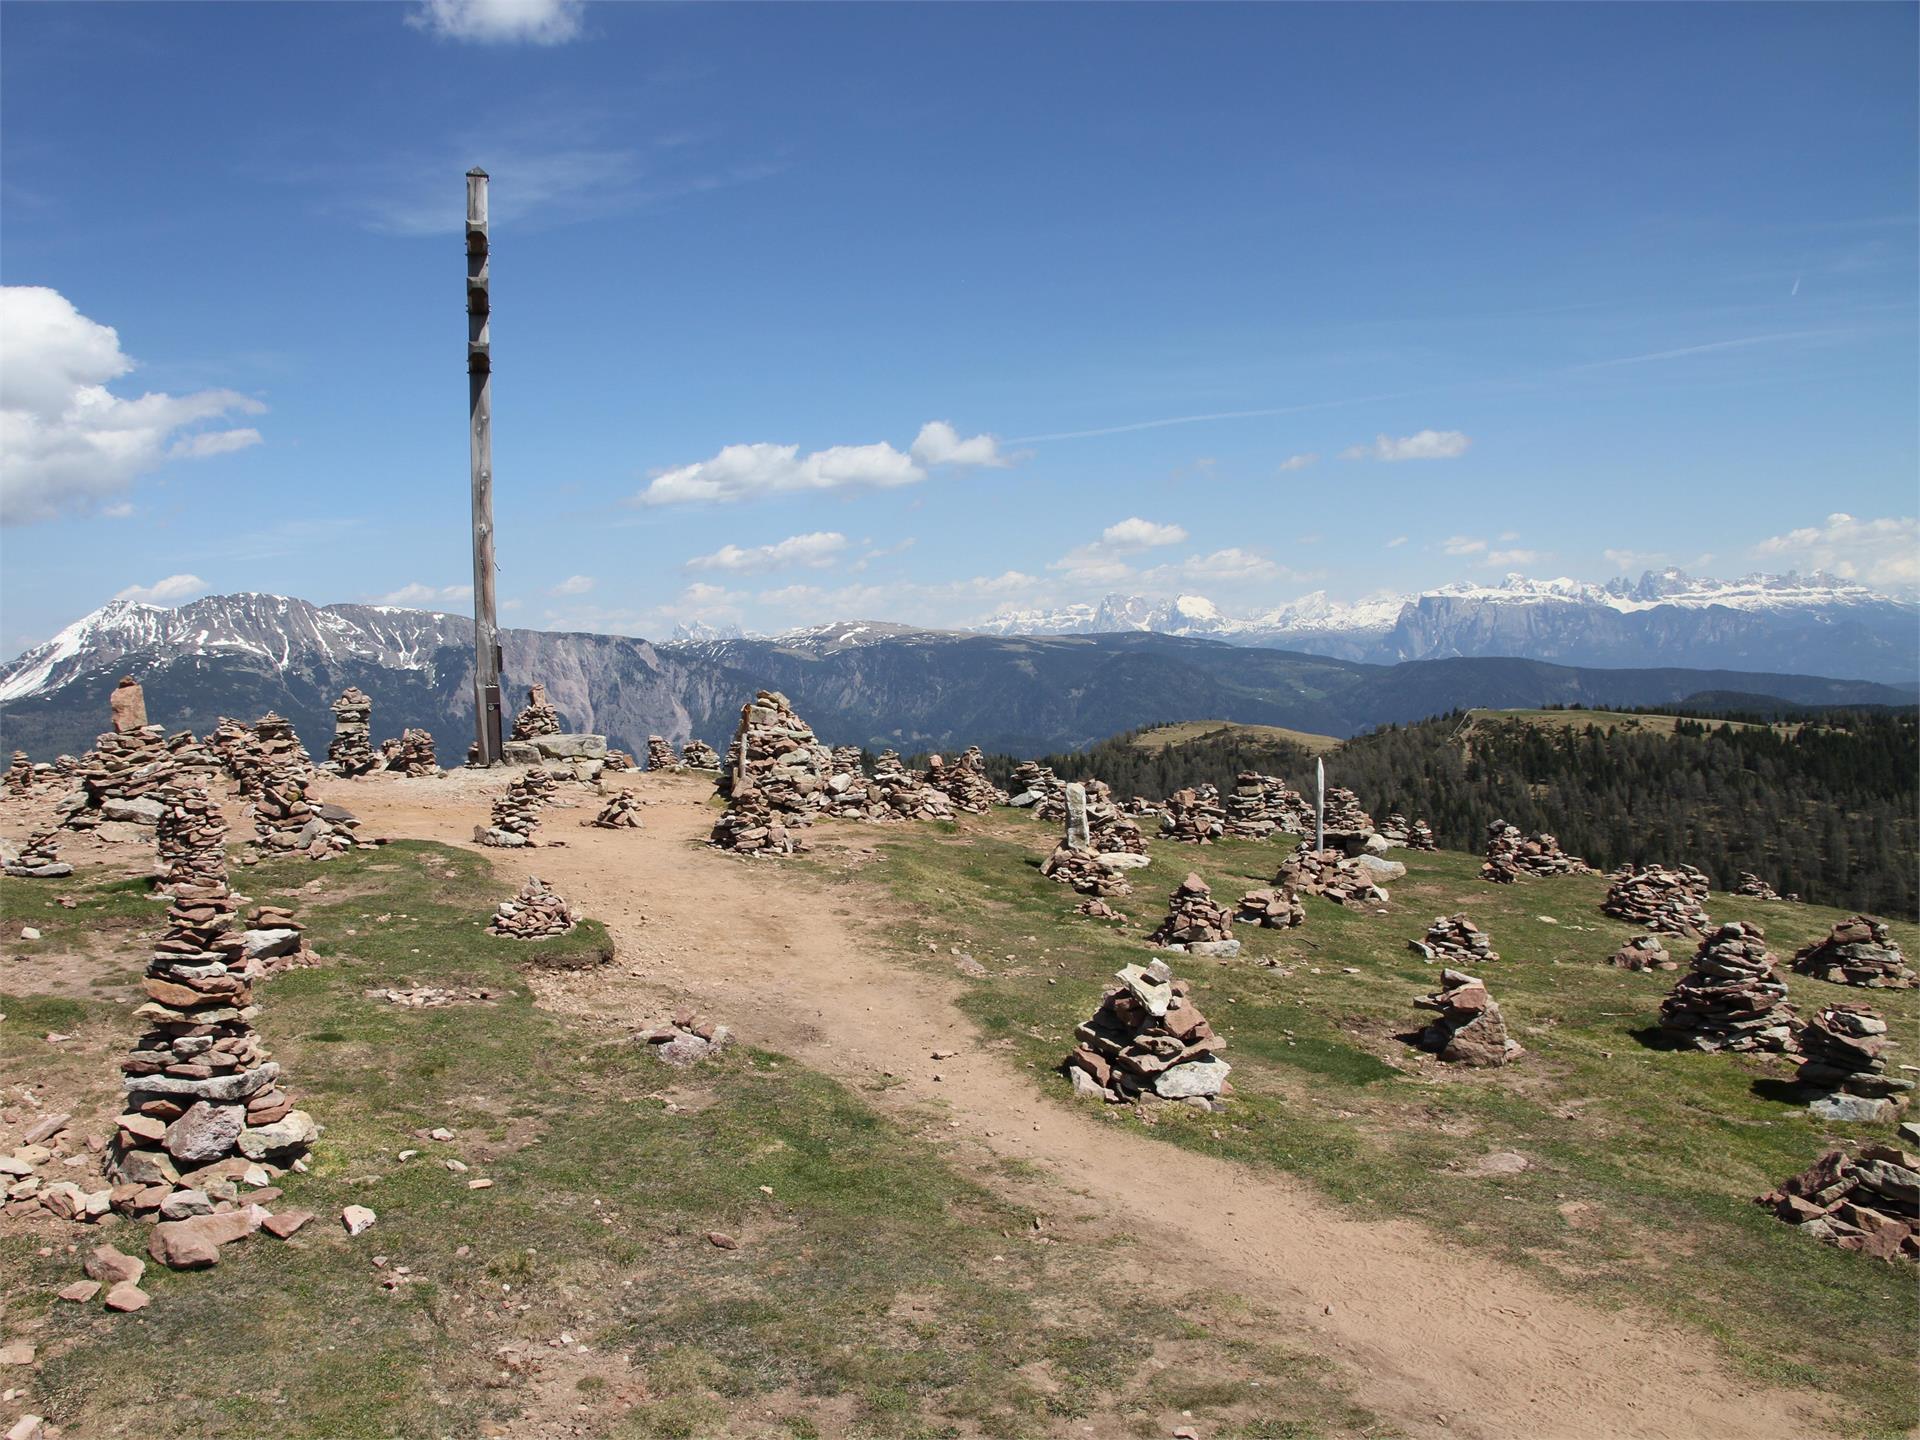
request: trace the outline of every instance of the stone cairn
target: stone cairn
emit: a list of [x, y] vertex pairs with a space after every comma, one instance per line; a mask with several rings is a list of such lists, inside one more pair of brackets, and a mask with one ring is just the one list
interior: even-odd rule
[[728, 1027], [708, 1021], [689, 1008], [674, 1012], [669, 1022], [642, 1030], [636, 1038], [650, 1047], [650, 1053], [662, 1062], [675, 1067], [690, 1066], [731, 1044], [732, 1034]]
[[646, 745], [646, 768], [651, 771], [672, 770], [680, 768], [681, 761], [677, 760], [671, 747], [665, 739], [658, 735], [649, 735]]
[[1310, 835], [1313, 825], [1312, 805], [1279, 778], [1254, 771], [1245, 771], [1238, 774], [1233, 792], [1225, 800], [1224, 832], [1238, 837], [1264, 839], [1278, 831], [1296, 835]]
[[1916, 982], [1916, 973], [1906, 962], [1888, 927], [1882, 922], [1866, 916], [1857, 915], [1834, 926], [1827, 937], [1796, 951], [1790, 966], [1796, 972], [1836, 983], [1869, 988], [1912, 988]]
[[1016, 766], [1010, 777], [1006, 804], [1015, 808], [1037, 807], [1050, 796], [1059, 795], [1064, 784], [1049, 767], [1030, 761], [1025, 761]]
[[1157, 947], [1195, 955], [1228, 958], [1239, 954], [1241, 942], [1232, 935], [1233, 918], [1227, 910], [1212, 900], [1210, 886], [1196, 874], [1190, 871], [1170, 897], [1168, 914], [1148, 938]]
[[1482, 879], [1499, 883], [1511, 883], [1523, 875], [1540, 877], [1557, 875], [1594, 873], [1583, 859], [1566, 854], [1553, 834], [1543, 832], [1526, 838], [1519, 829], [1503, 820], [1497, 819], [1489, 824], [1485, 859], [1481, 872]]
[[1809, 1108], [1822, 1119], [1844, 1121], [1884, 1121], [1893, 1119], [1906, 1104], [1916, 1082], [1887, 1073], [1884, 1051], [1890, 1047], [1887, 1022], [1868, 1006], [1837, 1004], [1821, 1008], [1800, 1030], [1799, 1041], [1804, 1058], [1797, 1077], [1802, 1084], [1820, 1093]]
[[335, 721], [335, 735], [328, 749], [328, 763], [336, 775], [350, 778], [371, 772], [376, 766], [370, 735], [371, 698], [356, 687], [349, 686], [331, 706]]
[[538, 877], [530, 876], [516, 896], [500, 902], [487, 927], [489, 933], [508, 938], [531, 940], [546, 938], [566, 933], [577, 923], [578, 917], [561, 897]]
[[1732, 893], [1737, 896], [1769, 902], [1783, 902], [1790, 897], [1783, 897], [1758, 875], [1750, 872], [1741, 872], [1739, 880]]
[[687, 768], [717, 771], [722, 768], [721, 758], [718, 752], [704, 742], [697, 740], [690, 740], [682, 746], [682, 762]]
[[1106, 992], [1094, 1017], [1075, 1028], [1076, 1045], [1064, 1064], [1077, 1092], [1119, 1103], [1150, 1096], [1213, 1108], [1228, 1090], [1229, 1065], [1216, 1054], [1226, 1046], [1192, 1002], [1188, 982], [1174, 979], [1166, 962], [1156, 959], [1146, 965], [1127, 965], [1115, 974], [1119, 984]]
[[[257, 969], [245, 959], [245, 940], [237, 922], [239, 905], [223, 873], [207, 885], [179, 890], [169, 906], [167, 932], [155, 948], [143, 985], [149, 998], [135, 1013], [149, 1028], [121, 1065], [127, 1101], [109, 1157], [108, 1175], [119, 1183], [110, 1195], [116, 1208], [186, 1220], [210, 1210], [207, 1179], [225, 1176], [233, 1164], [247, 1161], [289, 1165], [318, 1137], [319, 1128], [279, 1086], [280, 1070], [254, 1032], [253, 979]], [[156, 1233], [152, 1253], [170, 1264], [211, 1264], [218, 1254], [171, 1243], [203, 1228], [190, 1225], [180, 1232]]]
[[1375, 822], [1360, 803], [1356, 794], [1348, 788], [1334, 786], [1325, 793], [1324, 828], [1329, 833], [1371, 833], [1376, 831]]
[[1406, 842], [1407, 848], [1418, 851], [1432, 852], [1438, 849], [1433, 831], [1425, 820], [1414, 820]]
[[1008, 796], [995, 785], [987, 774], [984, 755], [978, 746], [969, 746], [960, 757], [948, 763], [937, 753], [928, 757], [927, 783], [947, 796], [955, 809], [972, 814], [985, 814], [995, 805], [1006, 803]]
[[1299, 927], [1305, 923], [1305, 909], [1302, 901], [1291, 889], [1277, 885], [1246, 892], [1238, 902], [1236, 920], [1266, 928], [1282, 929]]
[[1404, 814], [1396, 811], [1389, 813], [1386, 819], [1380, 823], [1377, 833], [1382, 839], [1395, 846], [1406, 846], [1410, 837], [1410, 823]]
[[[1087, 817], [1089, 836], [1094, 849], [1101, 854], [1125, 854], [1145, 857], [1150, 846], [1135, 818], [1114, 800], [1111, 789], [1106, 783], [1097, 779], [1090, 779], [1083, 783], [1087, 798]], [[1144, 858], [1139, 863], [1143, 866], [1148, 863]]]
[[397, 771], [410, 778], [437, 777], [441, 772], [437, 762], [434, 739], [430, 731], [422, 728], [406, 728], [398, 739], [390, 739], [382, 743], [381, 754], [383, 765], [388, 771]]
[[549, 702], [543, 685], [535, 684], [529, 688], [526, 707], [517, 715], [512, 725], [510, 738], [515, 741], [530, 741], [540, 737], [561, 733], [562, 727], [558, 713]]
[[724, 811], [710, 833], [709, 843], [715, 847], [750, 855], [791, 855], [809, 848], [799, 829], [811, 823], [811, 816], [803, 811], [794, 813], [776, 812], [761, 792], [752, 785], [736, 784]]
[[145, 724], [144, 699], [138, 684], [124, 677], [110, 697], [114, 730], [101, 734], [76, 769], [80, 788], [59, 803], [64, 828], [92, 829], [104, 821], [121, 821], [150, 826], [157, 823], [159, 806], [155, 795], [183, 771], [216, 768], [216, 757], [187, 731], [168, 738], [161, 727]]
[[722, 778], [723, 794], [744, 786], [754, 791], [771, 809], [792, 814], [824, 810], [829, 804], [828, 778], [833, 774], [832, 752], [816, 738], [813, 731], [794, 711], [787, 697], [777, 692], [762, 690], [743, 707], [735, 738], [735, 757]]
[[478, 837], [479, 843], [496, 848], [521, 848], [537, 845], [534, 835], [539, 826], [543, 789], [531, 778], [536, 774], [545, 775], [544, 770], [534, 767], [509, 783], [504, 792], [492, 801], [490, 813], [490, 825]]
[[1840, 1148], [1826, 1152], [1806, 1171], [1787, 1180], [1779, 1188], [1755, 1199], [1805, 1236], [1887, 1261], [1920, 1259], [1920, 1157], [1890, 1144], [1864, 1144], [1855, 1158]]
[[262, 773], [258, 795], [251, 807], [257, 840], [271, 851], [299, 853], [316, 860], [330, 859], [355, 847], [357, 820], [342, 807], [319, 803], [307, 795], [313, 771], [290, 762]]
[[1225, 834], [1227, 816], [1219, 801], [1216, 786], [1203, 785], [1175, 791], [1167, 800], [1161, 818], [1161, 838], [1183, 843], [1208, 844]]
[[630, 772], [637, 769], [634, 758], [623, 750], [609, 748], [602, 760], [603, 770], [608, 773]]
[[1302, 841], [1296, 851], [1281, 865], [1274, 886], [1299, 893], [1319, 896], [1342, 906], [1387, 903], [1388, 893], [1378, 886], [1357, 860], [1336, 849], [1315, 851], [1309, 841]]
[[830, 749], [830, 766], [832, 774], [856, 777], [865, 777], [862, 746], [837, 746]]
[[7, 876], [18, 878], [61, 878], [72, 874], [73, 866], [58, 859], [58, 827], [46, 826], [34, 829], [18, 853], [7, 858], [2, 868]]
[[579, 822], [582, 826], [608, 829], [641, 828], [642, 824], [637, 803], [632, 793], [624, 790], [616, 790], [610, 794], [606, 802], [593, 818]]
[[1602, 912], [1658, 932], [1696, 938], [1713, 928], [1704, 907], [1709, 888], [1708, 876], [1690, 865], [1668, 868], [1652, 864], [1643, 868], [1627, 865], [1610, 875], [1610, 887], [1601, 905]]
[[1408, 941], [1409, 948], [1421, 955], [1425, 961], [1449, 966], [1471, 964], [1477, 965], [1501, 958], [1491, 947], [1490, 938], [1464, 914], [1435, 918], [1423, 940]]
[[9, 794], [18, 797], [30, 793], [35, 777], [34, 768], [26, 752], [15, 750], [5, 777], [6, 788]]
[[1416, 1007], [1436, 1012], [1436, 1018], [1419, 1033], [1418, 1046], [1436, 1054], [1441, 1060], [1476, 1067], [1494, 1067], [1506, 1065], [1526, 1052], [1509, 1035], [1499, 1005], [1491, 997], [1481, 979], [1448, 967], [1441, 972], [1441, 989], [1430, 995], [1415, 998]]
[[1132, 893], [1126, 871], [1145, 863], [1144, 856], [1137, 860], [1133, 851], [1105, 848], [1109, 838], [1121, 843], [1125, 839], [1110, 831], [1104, 835], [1093, 826], [1087, 787], [1076, 782], [1063, 787], [1065, 810], [1063, 840], [1041, 865], [1042, 874], [1089, 897], [1116, 897]]
[[1688, 974], [1682, 976], [1661, 1006], [1660, 1027], [1682, 1047], [1703, 1051], [1788, 1051], [1794, 1049], [1795, 1015], [1787, 1000], [1787, 988], [1760, 928], [1745, 922], [1730, 922], [1717, 927], [1701, 941]]
[[155, 830], [159, 860], [165, 867], [158, 886], [163, 892], [174, 895], [201, 890], [219, 883], [227, 872], [226, 847], [229, 829], [220, 806], [201, 785], [178, 782], [159, 794], [164, 808]]
[[241, 795], [256, 800], [269, 784], [286, 785], [297, 780], [303, 783], [315, 774], [313, 762], [298, 737], [291, 722], [270, 710], [251, 729], [236, 757], [236, 777]]
[[220, 716], [214, 730], [205, 737], [204, 744], [222, 770], [237, 782], [242, 772], [241, 752], [250, 744], [251, 730], [244, 722], [229, 716]]
[[1615, 967], [1637, 972], [1655, 970], [1670, 971], [1678, 968], [1678, 962], [1671, 959], [1656, 934], [1643, 934], [1629, 939], [1611, 956], [1610, 963]]
[[249, 910], [243, 937], [244, 952], [249, 963], [257, 975], [269, 974], [285, 968], [314, 963], [314, 956], [305, 939], [305, 927], [297, 918], [294, 911], [285, 907], [257, 904]]
[[948, 797], [905, 768], [898, 753], [888, 749], [878, 757], [872, 778], [867, 777], [858, 769], [856, 749], [855, 768], [849, 772], [837, 769], [827, 778], [828, 812], [839, 817], [870, 821], [952, 820], [954, 812]]

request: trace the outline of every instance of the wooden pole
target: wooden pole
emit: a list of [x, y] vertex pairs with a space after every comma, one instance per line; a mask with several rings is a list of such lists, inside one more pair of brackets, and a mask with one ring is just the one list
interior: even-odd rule
[[501, 659], [497, 637], [492, 489], [488, 173], [476, 166], [467, 173], [467, 217], [466, 221], [468, 345], [472, 533], [475, 621], [476, 764], [494, 765], [502, 762]]
[[1315, 843], [1316, 851], [1325, 850], [1324, 833], [1324, 816], [1325, 780], [1324, 759], [1316, 757]]

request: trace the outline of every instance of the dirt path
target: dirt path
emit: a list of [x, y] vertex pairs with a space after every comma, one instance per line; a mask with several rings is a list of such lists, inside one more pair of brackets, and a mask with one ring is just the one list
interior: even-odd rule
[[[492, 852], [504, 887], [533, 869], [614, 933], [620, 960], [570, 1001], [641, 1023], [673, 1002], [690, 1002], [742, 1035], [858, 1087], [885, 1074], [900, 1079], [878, 1103], [942, 1107], [981, 1154], [1031, 1162], [1051, 1178], [1057, 1211], [1181, 1257], [1183, 1282], [1256, 1302], [1308, 1348], [1342, 1361], [1358, 1400], [1411, 1435], [1511, 1437], [1764, 1437], [1828, 1433], [1815, 1398], [1746, 1381], [1729, 1370], [1706, 1341], [1650, 1314], [1601, 1310], [1551, 1290], [1504, 1263], [1441, 1243], [1418, 1225], [1344, 1219], [1299, 1181], [1181, 1150], [1164, 1158], [1180, 1187], [1157, 1184], [1142, 1205], [1142, 1147], [1160, 1143], [1039, 1097], [1031, 1077], [984, 1044], [954, 1003], [958, 985], [902, 963], [869, 938], [885, 916], [847, 912], [857, 899], [807, 883], [803, 872], [691, 848], [712, 824], [704, 782], [646, 775], [623, 782], [650, 802], [642, 831], [598, 831], [577, 825], [591, 809], [551, 811], [544, 834], [567, 844], [534, 852]], [[363, 817], [367, 833], [471, 845], [474, 824], [505, 779], [455, 772], [445, 780], [360, 784], [338, 797]], [[932, 1050], [958, 1052], [936, 1064]]]

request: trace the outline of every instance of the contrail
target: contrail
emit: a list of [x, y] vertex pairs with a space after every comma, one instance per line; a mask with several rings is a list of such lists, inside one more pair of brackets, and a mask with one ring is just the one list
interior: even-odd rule
[[1800, 286], [1801, 280], [1800, 276], [1797, 275], [1790, 292], [1790, 296], [1797, 296]]
[[1274, 407], [1163, 418], [1090, 429], [1015, 437], [1005, 443], [1020, 444], [1097, 437], [1191, 424], [1238, 419], [1275, 417], [1387, 400], [1421, 392], [1409, 391], [1282, 407]]

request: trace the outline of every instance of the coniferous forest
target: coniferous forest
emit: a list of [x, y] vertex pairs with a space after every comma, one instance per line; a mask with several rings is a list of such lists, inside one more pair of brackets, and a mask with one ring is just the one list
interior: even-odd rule
[[[1830, 713], [1796, 729], [1737, 727], [1691, 718], [1666, 729], [1545, 724], [1456, 713], [1355, 738], [1327, 757], [1328, 783], [1352, 788], [1378, 820], [1393, 810], [1429, 822], [1444, 847], [1479, 851], [1490, 821], [1503, 818], [1527, 832], [1550, 831], [1572, 852], [1605, 869], [1629, 862], [1692, 863], [1708, 873], [1717, 888], [1731, 888], [1749, 870], [1786, 895], [1908, 919], [1920, 914], [1920, 821], [1915, 820], [1920, 770], [1920, 713], [1875, 711]], [[1065, 779], [1103, 779], [1120, 795], [1159, 799], [1184, 786], [1210, 781], [1226, 792], [1242, 769], [1279, 774], [1311, 796], [1315, 762], [1305, 748], [1230, 730], [1154, 749], [1140, 746], [1133, 731], [1075, 753], [1040, 757]], [[1002, 784], [1016, 761], [994, 755], [988, 766]]]

